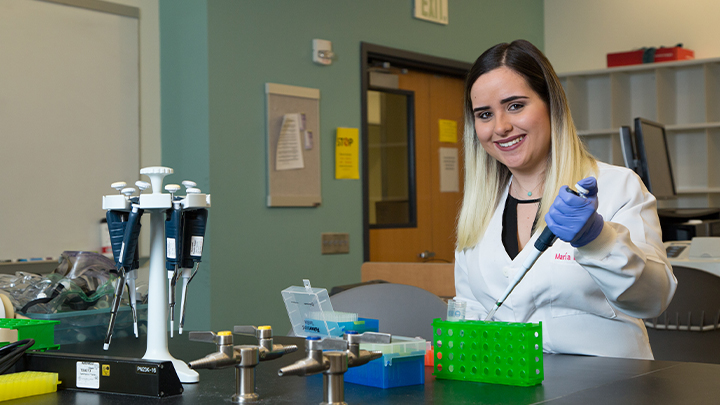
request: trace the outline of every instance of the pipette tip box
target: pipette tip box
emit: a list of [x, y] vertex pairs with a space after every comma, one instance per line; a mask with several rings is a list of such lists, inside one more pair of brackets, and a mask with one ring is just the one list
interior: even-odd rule
[[341, 337], [345, 331], [354, 331], [361, 333], [368, 331], [378, 331], [378, 321], [373, 319], [361, 318], [355, 313], [338, 312], [334, 311], [326, 289], [305, 287], [291, 286], [281, 292], [292, 326], [294, 335], [302, 337], [314, 336], [325, 337]]
[[425, 378], [425, 372], [424, 363], [426, 343], [425, 339], [394, 336], [390, 344], [366, 343], [361, 343], [360, 348], [364, 350], [384, 352], [382, 357], [359, 367], [349, 368], [344, 377], [344, 381], [346, 382], [386, 389], [395, 387], [424, 384]]
[[353, 321], [338, 322], [339, 329], [339, 333], [334, 337], [342, 337], [345, 332], [351, 332], [349, 331], [357, 332], [358, 334], [366, 332], [378, 332], [379, 322], [377, 319], [363, 318], [358, 317], [357, 320]]
[[[290, 286], [281, 292], [293, 329], [294, 334], [301, 337], [314, 336], [327, 337], [336, 336], [339, 331], [339, 327], [336, 321], [325, 319], [324, 314], [333, 312], [332, 306], [326, 289], [294, 286]], [[318, 313], [320, 319], [314, 319], [309, 315], [312, 313]]]
[[385, 354], [380, 358], [372, 361], [362, 366], [349, 368], [345, 375], [345, 382], [381, 388], [385, 389], [404, 386], [424, 384], [425, 377], [424, 362], [425, 350], [413, 353], [404, 355], [398, 354]]
[[449, 379], [521, 386], [530, 386], [541, 384], [544, 378], [542, 339], [542, 323], [517, 323], [474, 321], [449, 322], [438, 318], [433, 321], [434, 374], [437, 379]]

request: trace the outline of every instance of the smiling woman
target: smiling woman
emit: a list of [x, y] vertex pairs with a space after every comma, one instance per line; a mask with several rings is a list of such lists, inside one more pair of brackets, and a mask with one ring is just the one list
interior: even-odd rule
[[474, 122], [477, 137], [486, 152], [508, 168], [514, 174], [513, 185], [517, 188], [531, 190], [540, 189], [550, 147], [550, 120], [547, 106], [537, 93], [531, 89], [523, 77], [506, 67], [500, 67], [480, 77], [473, 85], [470, 92], [473, 106]]
[[[494, 46], [479, 57], [468, 74], [465, 86], [465, 192], [459, 220], [455, 270], [456, 299], [467, 303], [467, 319], [484, 319], [508, 286], [510, 279], [530, 254], [523, 246], [533, 243], [545, 226], [559, 239], [535, 263], [532, 270], [497, 311], [495, 320], [513, 322], [543, 322], [543, 350], [552, 352], [652, 359], [646, 329], [638, 319], [659, 314], [666, 308], [675, 291], [676, 283], [662, 243], [655, 198], [646, 190], [638, 176], [628, 169], [597, 162], [587, 151], [577, 136], [564, 92], [552, 67], [543, 54], [526, 40]], [[566, 186], [577, 184], [585, 196], [569, 192]]]

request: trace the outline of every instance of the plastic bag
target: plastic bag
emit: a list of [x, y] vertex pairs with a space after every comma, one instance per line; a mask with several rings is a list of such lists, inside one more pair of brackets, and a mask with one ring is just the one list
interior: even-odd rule
[[9, 274], [0, 274], [0, 289], [7, 294], [14, 308], [16, 312], [26, 303], [38, 297], [46, 287], [43, 283], [44, 278], [37, 274], [22, 272], [17, 272], [13, 275]]
[[115, 262], [103, 255], [94, 252], [74, 251], [67, 251], [62, 253], [58, 266], [51, 274], [57, 274], [70, 280], [79, 287], [87, 294], [91, 294], [110, 279], [112, 273], [116, 273]]
[[[0, 275], [0, 288], [8, 293], [17, 312], [24, 313], [52, 313], [91, 309], [97, 309], [109, 307], [114, 295], [114, 285], [117, 279], [117, 274], [114, 261], [94, 252], [67, 251], [62, 253], [57, 268], [51, 273], [45, 276], [19, 272], [14, 275]], [[145, 286], [138, 286], [141, 290]], [[138, 300], [142, 302], [142, 295]]]

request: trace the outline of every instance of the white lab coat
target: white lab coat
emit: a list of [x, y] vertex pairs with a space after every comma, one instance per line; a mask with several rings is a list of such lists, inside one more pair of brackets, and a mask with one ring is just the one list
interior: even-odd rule
[[[542, 322], [544, 352], [649, 359], [653, 358], [644, 324], [639, 318], [655, 317], [662, 313], [673, 297], [677, 284], [663, 246], [655, 198], [646, 189], [637, 175], [628, 169], [598, 162], [598, 211], [606, 221], [601, 234], [586, 246], [575, 248], [559, 239], [540, 257], [495, 315], [496, 320], [512, 322]], [[467, 302], [466, 318], [483, 320], [507, 286], [515, 270], [503, 270], [512, 263], [500, 239], [505, 196], [500, 202], [483, 237], [476, 246], [456, 253], [455, 271], [456, 299]], [[517, 256], [515, 263], [521, 264], [529, 252], [528, 248]], [[535, 232], [528, 245], [534, 244], [540, 232]]]

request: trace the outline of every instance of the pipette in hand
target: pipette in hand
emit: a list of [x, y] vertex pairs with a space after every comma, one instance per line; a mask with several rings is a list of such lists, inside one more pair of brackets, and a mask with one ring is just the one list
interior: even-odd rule
[[[518, 270], [508, 286], [496, 303], [492, 310], [486, 316], [485, 321], [490, 321], [501, 306], [513, 290], [517, 286], [537, 260], [556, 240], [557, 236], [546, 226], [538, 238], [533, 245], [528, 245], [525, 249], [531, 248], [532, 249]], [[583, 198], [588, 194], [588, 190], [576, 183], [577, 192], [567, 187], [567, 191]]]

